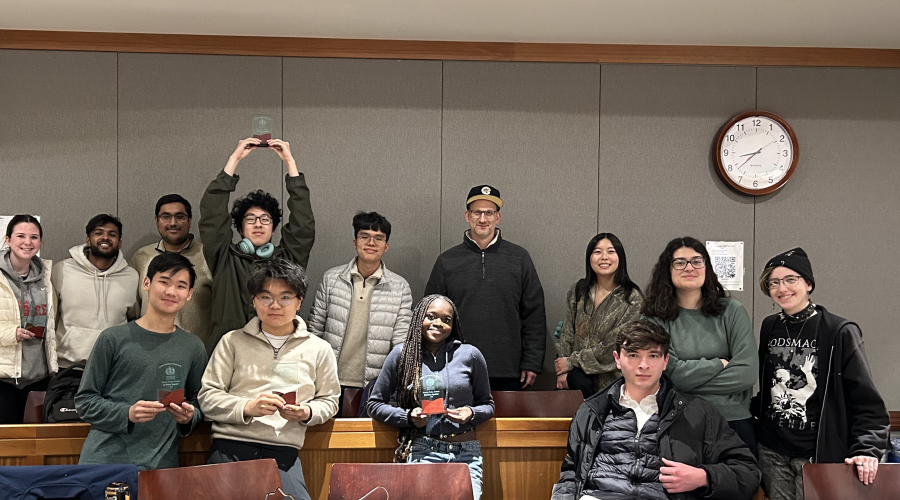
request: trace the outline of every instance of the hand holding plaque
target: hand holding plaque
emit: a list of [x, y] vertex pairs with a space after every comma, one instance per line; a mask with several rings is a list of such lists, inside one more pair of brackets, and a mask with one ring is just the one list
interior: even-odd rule
[[266, 115], [254, 115], [252, 121], [252, 137], [260, 140], [259, 147], [268, 147], [268, 141], [272, 139], [273, 125], [274, 121], [272, 116]]

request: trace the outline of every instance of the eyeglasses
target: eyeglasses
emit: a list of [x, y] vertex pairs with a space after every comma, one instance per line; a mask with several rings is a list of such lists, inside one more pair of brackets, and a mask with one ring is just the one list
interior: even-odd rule
[[773, 290], [779, 288], [780, 284], [783, 283], [788, 286], [796, 285], [802, 277], [794, 275], [789, 275], [780, 279], [774, 278], [767, 280], [766, 284], [768, 288]]
[[377, 234], [373, 235], [367, 234], [361, 234], [357, 236], [357, 239], [363, 241], [361, 242], [366, 242], [373, 241], [377, 243], [383, 243], [387, 241], [386, 236], [382, 234]]
[[693, 269], [701, 269], [705, 267], [705, 261], [703, 257], [695, 257], [689, 260], [680, 258], [672, 260], [671, 265], [673, 269], [678, 270], [685, 270], [689, 263]]
[[277, 300], [269, 295], [258, 295], [254, 297], [262, 306], [269, 308], [277, 301], [280, 306], [285, 307], [289, 306], [292, 302], [292, 301], [298, 297], [291, 295], [284, 295], [277, 298]]
[[273, 221], [271, 216], [267, 214], [257, 216], [250, 214], [252, 215], [245, 215], [243, 219], [245, 224], [255, 224], [257, 220], [263, 225], [270, 225]]
[[173, 219], [180, 223], [186, 222], [189, 218], [187, 214], [183, 213], [171, 214], [167, 213], [163, 213], [158, 215], [158, 219], [165, 223], [170, 223]]
[[469, 210], [470, 215], [476, 219], [480, 219], [483, 215], [487, 219], [492, 219], [497, 215], [498, 211], [496, 210]]

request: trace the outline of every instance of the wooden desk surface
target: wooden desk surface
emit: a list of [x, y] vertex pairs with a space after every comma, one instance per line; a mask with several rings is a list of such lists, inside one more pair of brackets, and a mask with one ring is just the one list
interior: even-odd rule
[[[498, 418], [492, 419], [478, 427], [477, 434], [481, 443], [484, 460], [484, 500], [524, 500], [549, 498], [552, 486], [559, 477], [560, 465], [564, 457], [570, 418]], [[305, 444], [299, 454], [308, 488], [313, 498], [326, 499], [331, 463], [356, 463], [391, 462], [397, 439], [396, 428], [366, 419], [337, 419], [308, 429]], [[37, 424], [33, 425], [0, 425], [0, 465], [56, 465], [75, 464], [90, 427], [86, 424]], [[204, 464], [211, 441], [210, 426], [206, 423], [197, 428], [190, 436], [181, 440], [179, 454], [182, 466]]]

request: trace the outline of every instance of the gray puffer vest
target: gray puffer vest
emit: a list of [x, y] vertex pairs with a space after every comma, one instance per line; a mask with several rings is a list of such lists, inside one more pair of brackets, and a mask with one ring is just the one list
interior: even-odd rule
[[[366, 383], [378, 377], [385, 360], [393, 347], [405, 341], [411, 319], [412, 295], [408, 282], [402, 277], [390, 271], [383, 265], [383, 274], [381, 279], [375, 286], [371, 296], [366, 351], [366, 364], [364, 376]], [[310, 311], [307, 323], [309, 331], [329, 342], [333, 349], [336, 359], [340, 358], [346, 328], [352, 302], [352, 284], [351, 271], [356, 259], [349, 263], [329, 269], [325, 274], [317, 289], [314, 303]]]

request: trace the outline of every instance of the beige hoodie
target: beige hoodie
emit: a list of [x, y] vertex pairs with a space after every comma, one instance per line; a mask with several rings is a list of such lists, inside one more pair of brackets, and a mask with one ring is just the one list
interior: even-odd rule
[[[310, 335], [303, 320], [295, 316], [296, 329], [275, 357], [271, 346], [260, 329], [260, 320], [254, 316], [242, 329], [229, 332], [222, 337], [214, 351], [202, 379], [199, 403], [205, 417], [212, 419], [213, 439], [227, 439], [271, 445], [302, 448], [307, 426], [322, 424], [337, 413], [340, 388], [337, 375], [337, 363], [330, 344], [318, 337]], [[307, 404], [311, 411], [311, 419], [305, 423], [287, 421], [278, 414], [262, 417], [244, 417], [243, 410], [248, 402], [263, 393], [295, 391], [297, 404]]]
[[56, 328], [59, 368], [65, 368], [75, 365], [84, 365], [100, 333], [106, 328], [121, 325], [137, 317], [138, 309], [135, 292], [139, 280], [137, 271], [131, 268], [121, 253], [111, 267], [105, 271], [100, 271], [88, 259], [84, 252], [85, 244], [70, 248], [70, 258], [54, 264], [52, 274], [52, 284], [58, 300]]

